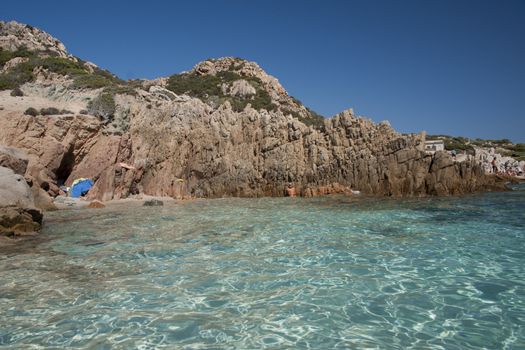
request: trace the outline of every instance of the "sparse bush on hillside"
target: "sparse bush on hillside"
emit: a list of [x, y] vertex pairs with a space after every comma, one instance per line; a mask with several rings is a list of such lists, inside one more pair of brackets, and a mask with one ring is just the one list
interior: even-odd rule
[[325, 118], [314, 111], [307, 108], [309, 115], [308, 117], [304, 117], [296, 111], [283, 108], [282, 110], [284, 114], [291, 114], [292, 116], [308, 126], [312, 126], [315, 129], [320, 130], [324, 130], [324, 122]]
[[84, 109], [83, 109], [79, 111], [79, 114], [83, 115], [87, 115], [88, 113], [88, 111]]
[[49, 107], [47, 108], [43, 108], [40, 110], [40, 114], [44, 116], [51, 115], [57, 115], [61, 114], [59, 109], [58, 109], [54, 107]]
[[505, 147], [510, 151], [510, 156], [518, 160], [525, 160], [525, 144], [521, 143], [517, 144], [510, 146]]
[[307, 110], [310, 114], [309, 122], [307, 122], [307, 125], [310, 125], [319, 130], [324, 130], [325, 126], [324, 122], [326, 118], [323, 116], [312, 110], [308, 108], [307, 109]]
[[64, 58], [49, 56], [51, 57], [39, 57], [37, 52], [31, 52], [24, 49], [14, 51], [0, 50], [0, 65], [2, 66], [11, 59], [17, 57], [26, 57], [30, 60], [21, 63], [15, 66], [8, 71], [0, 75], [0, 90], [13, 89], [33, 80], [34, 79], [33, 72], [35, 68], [40, 66], [52, 72], [64, 75], [72, 75], [87, 74], [80, 63]]
[[109, 86], [113, 83], [105, 77], [93, 74], [84, 74], [86, 75], [81, 75], [75, 78], [73, 83], [71, 87], [75, 89], [80, 89], [82, 88], [95, 89]]
[[28, 62], [24, 62], [17, 65], [11, 69], [7, 73], [0, 74], [0, 90], [5, 90], [14, 89], [20, 86], [29, 81], [33, 80], [33, 66]]
[[277, 108], [277, 106], [272, 103], [271, 98], [267, 92], [265, 90], [259, 89], [256, 94], [253, 98], [254, 99], [245, 99], [247, 105], [249, 102], [253, 108], [257, 110], [261, 109], [265, 109], [270, 111], [278, 109]]
[[470, 154], [474, 154], [474, 146], [486, 148], [496, 148], [496, 151], [506, 156], [512, 157], [518, 160], [525, 160], [525, 144], [513, 144], [511, 140], [507, 139], [486, 140], [478, 138], [474, 139], [471, 139], [463, 137], [456, 137], [445, 135], [427, 135], [427, 140], [435, 140], [439, 139], [444, 141], [445, 149], [448, 150], [465, 151]]
[[29, 115], [34, 117], [38, 115], [39, 114], [38, 110], [34, 109], [36, 108], [31, 107], [27, 109], [26, 110], [24, 113], [25, 115]]
[[15, 57], [27, 57], [29, 61], [18, 64], [7, 72], [0, 75], [0, 90], [13, 89], [20, 86], [25, 83], [34, 80], [33, 71], [36, 67], [42, 67], [48, 71], [72, 78], [74, 81], [71, 87], [75, 89], [88, 88], [86, 89], [109, 88], [118, 89], [117, 93], [135, 94], [134, 88], [127, 87], [128, 83], [122, 80], [105, 70], [98, 68], [94, 68], [93, 74], [89, 72], [85, 65], [85, 62], [79, 59], [75, 60], [59, 57], [53, 52], [35, 52], [22, 49], [15, 51], [0, 50], [0, 67], [2, 67], [10, 60]]
[[98, 96], [94, 99], [88, 103], [88, 112], [92, 115], [96, 116], [107, 122], [112, 120], [114, 116], [116, 110], [116, 106], [113, 94], [104, 92]]
[[205, 99], [211, 96], [221, 96], [222, 94], [220, 87], [222, 81], [218, 76], [208, 75], [200, 76], [194, 73], [190, 74], [177, 74], [173, 75], [169, 78], [167, 88], [177, 94], [187, 94], [191, 96]]
[[23, 92], [22, 91], [19, 87], [16, 87], [11, 91], [10, 96], [16, 97], [20, 97], [24, 96]]
[[293, 96], [290, 96], [293, 101], [297, 104], [299, 105], [303, 105], [303, 103], [297, 98]]
[[82, 63], [78, 62], [68, 59], [60, 57], [43, 57], [45, 58], [31, 59], [29, 62], [34, 66], [40, 66], [46, 69], [51, 72], [66, 76], [74, 76], [88, 74]]
[[[169, 78], [167, 88], [177, 94], [187, 94], [193, 97], [197, 97], [205, 102], [215, 105], [229, 101], [234, 111], [240, 112], [249, 104], [255, 109], [265, 109], [271, 111], [277, 110], [277, 106], [273, 104], [269, 95], [263, 88], [260, 79], [253, 77], [243, 77], [236, 73], [231, 71], [223, 71], [213, 75], [199, 75], [195, 73], [186, 73], [173, 75]], [[230, 84], [239, 79], [247, 80], [256, 90], [255, 95], [244, 97], [225, 95], [221, 88], [222, 84]]]
[[15, 51], [11, 51], [1, 49], [0, 47], [0, 67], [2, 67], [9, 61], [13, 58], [18, 57], [30, 57], [34, 56], [34, 54], [24, 48], [19, 49]]
[[109, 86], [104, 89], [104, 92], [109, 93], [114, 95], [123, 94], [136, 96], [138, 94], [137, 93], [134, 86], [126, 84], [127, 85], [113, 85]]

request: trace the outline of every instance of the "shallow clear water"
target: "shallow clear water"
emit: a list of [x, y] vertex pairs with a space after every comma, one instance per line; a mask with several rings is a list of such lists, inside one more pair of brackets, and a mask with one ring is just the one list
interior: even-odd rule
[[27, 348], [29, 344], [55, 348], [186, 348], [190, 349], [265, 348], [494, 349], [525, 349], [525, 191], [461, 197], [401, 200], [331, 197], [311, 199], [232, 199], [196, 201], [170, 207], [67, 211], [48, 214], [45, 228], [37, 240], [26, 242], [14, 248], [0, 248], [0, 347]]

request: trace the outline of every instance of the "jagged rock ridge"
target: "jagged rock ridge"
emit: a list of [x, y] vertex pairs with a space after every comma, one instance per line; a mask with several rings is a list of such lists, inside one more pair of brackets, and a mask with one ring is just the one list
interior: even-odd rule
[[[58, 195], [60, 184], [70, 185], [78, 176], [95, 178], [96, 182], [90, 196], [105, 200], [125, 197], [138, 193], [178, 197], [190, 195], [199, 197], [284, 195], [284, 188], [291, 182], [303, 196], [345, 191], [348, 187], [372, 194], [397, 195], [455, 194], [480, 190], [495, 185], [494, 178], [485, 176], [474, 162], [455, 163], [446, 153], [427, 155], [422, 149], [423, 135], [400, 135], [386, 123], [375, 124], [367, 119], [356, 116], [349, 110], [317, 124], [305, 125], [309, 118], [316, 117], [298, 101], [289, 96], [276, 79], [268, 75], [255, 63], [228, 57], [199, 63], [191, 71], [151, 81], [125, 82], [104, 74], [81, 61], [70, 69], [58, 69], [55, 65], [32, 68], [41, 75], [25, 80], [19, 87], [24, 97], [11, 96], [13, 89], [0, 91], [0, 121], [3, 127], [0, 131], [0, 143], [20, 148], [27, 152], [29, 161], [26, 175], [51, 195]], [[25, 115], [24, 111], [33, 104], [37, 107], [55, 107], [65, 113], [58, 115]], [[7, 74], [17, 65], [6, 61]], [[4, 50], [10, 50], [11, 46], [0, 46]]]

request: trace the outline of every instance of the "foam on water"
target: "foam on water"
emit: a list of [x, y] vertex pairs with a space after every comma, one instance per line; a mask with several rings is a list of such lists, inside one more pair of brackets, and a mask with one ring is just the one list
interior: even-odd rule
[[462, 197], [401, 200], [331, 197], [312, 199], [231, 199], [196, 201], [175, 207], [49, 212], [44, 230], [38, 239], [13, 248], [0, 248], [0, 346], [25, 348], [31, 344], [44, 347], [121, 348], [261, 348], [512, 349], [525, 348], [525, 191]]

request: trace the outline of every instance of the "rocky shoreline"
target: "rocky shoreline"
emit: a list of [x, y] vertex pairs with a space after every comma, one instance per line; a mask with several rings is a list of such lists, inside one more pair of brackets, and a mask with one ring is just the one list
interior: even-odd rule
[[[277, 79], [269, 75], [254, 62], [228, 57], [200, 62], [191, 71], [150, 81], [125, 82], [92, 64], [68, 54], [62, 42], [35, 28], [14, 22], [0, 22], [0, 45], [6, 61], [0, 63], [0, 80], [4, 85], [0, 92], [0, 145], [0, 166], [4, 167], [2, 180], [1, 225], [4, 235], [22, 235], [37, 231], [41, 224], [41, 210], [55, 210], [65, 194], [63, 189], [79, 178], [91, 178], [95, 183], [87, 195], [87, 200], [103, 202], [139, 196], [155, 196], [177, 198], [202, 198], [282, 196], [292, 193], [305, 197], [357, 191], [367, 195], [400, 196], [453, 195], [489, 190], [504, 190], [504, 179], [486, 174], [479, 160], [469, 158], [459, 162], [446, 152], [429, 154], [424, 151], [425, 133], [404, 135], [395, 131], [388, 122], [377, 123], [356, 115], [349, 109], [330, 118], [322, 118], [286, 92]], [[4, 199], [10, 196], [26, 198], [23, 202]], [[18, 194], [10, 193], [17, 182]]]

